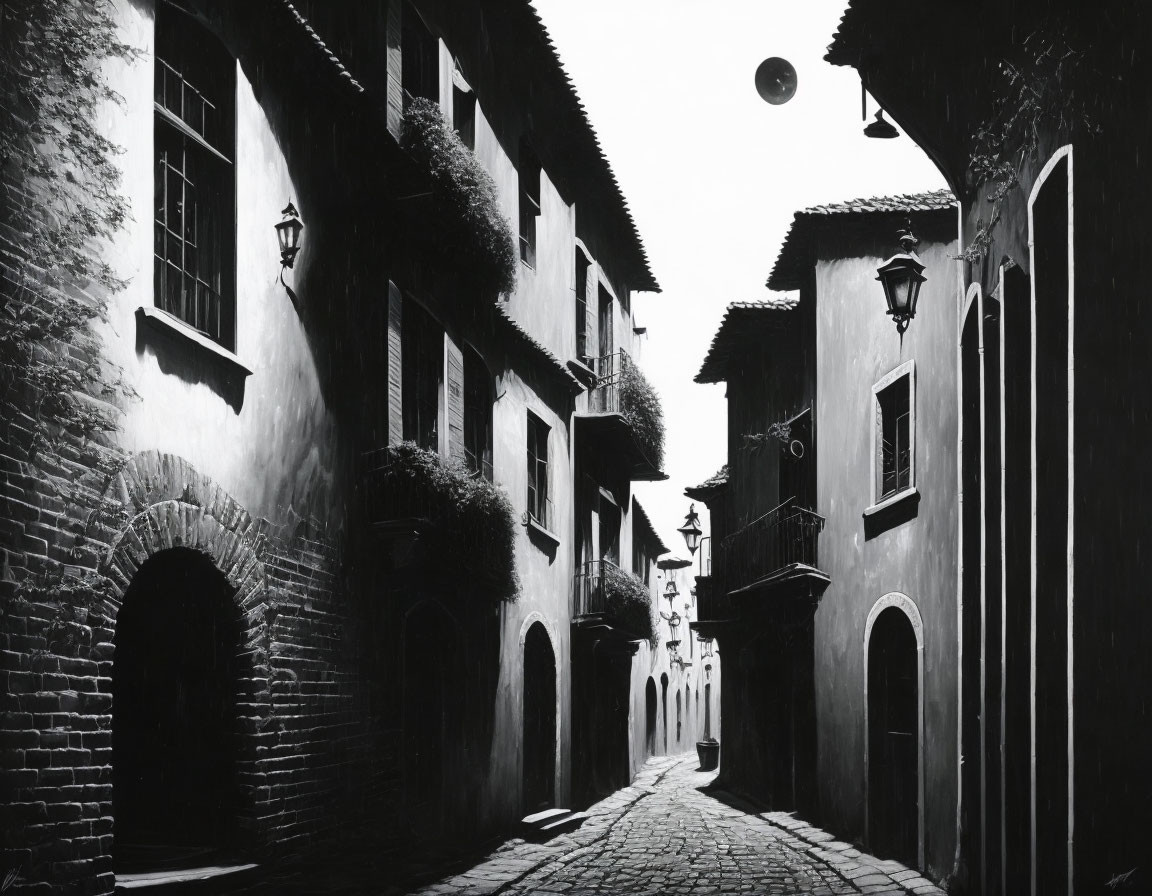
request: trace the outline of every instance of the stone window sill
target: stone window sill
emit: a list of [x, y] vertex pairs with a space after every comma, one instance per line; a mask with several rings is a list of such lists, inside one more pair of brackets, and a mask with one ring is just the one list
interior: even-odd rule
[[196, 330], [174, 316], [156, 307], [142, 306], [137, 309], [137, 315], [155, 329], [195, 347], [197, 351], [203, 352], [216, 361], [230, 374], [245, 377], [250, 376], [253, 371], [244, 364], [235, 354]]
[[528, 513], [526, 516], [525, 524], [531, 534], [533, 533], [552, 543], [556, 547], [560, 546], [561, 541], [560, 537], [552, 532], [537, 520], [532, 514]]
[[892, 508], [907, 502], [919, 501], [919, 491], [914, 487], [909, 487], [877, 503], [870, 506], [862, 512], [865, 519], [878, 515]]

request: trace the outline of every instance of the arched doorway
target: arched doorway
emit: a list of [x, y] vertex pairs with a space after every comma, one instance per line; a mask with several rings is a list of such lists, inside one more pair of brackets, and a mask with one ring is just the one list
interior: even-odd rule
[[449, 813], [446, 798], [451, 790], [453, 744], [458, 742], [459, 735], [461, 678], [453, 672], [458, 655], [456, 623], [442, 607], [431, 601], [425, 601], [412, 610], [405, 621], [404, 644], [403, 724], [404, 728], [404, 793], [410, 829], [416, 838], [440, 836], [445, 833]]
[[690, 742], [695, 741], [695, 730], [693, 722], [693, 714], [692, 693], [690, 685], [686, 685], [685, 690], [685, 716], [687, 721], [688, 737]]
[[658, 707], [656, 686], [654, 680], [649, 676], [645, 690], [646, 694], [645, 698], [646, 742], [646, 749], [649, 756], [655, 755], [657, 748], [657, 727]]
[[661, 679], [661, 703], [663, 723], [663, 753], [667, 755], [668, 749], [668, 690], [669, 680], [667, 674], [662, 674]]
[[680, 747], [682, 736], [682, 695], [679, 689], [676, 693], [676, 746]]
[[114, 857], [117, 871], [204, 863], [204, 858], [235, 843], [239, 795], [237, 780], [238, 730], [236, 700], [241, 667], [243, 620], [233, 600], [234, 588], [206, 555], [187, 548], [172, 548], [155, 553], [136, 572], [117, 616], [112, 681], [113, 703], [113, 808], [116, 828]]
[[898, 606], [888, 606], [880, 610], [872, 623], [868, 645], [867, 697], [868, 703], [868, 827], [870, 848], [877, 856], [897, 859], [911, 866], [919, 865], [919, 751], [919, 679], [917, 637], [909, 617]]
[[524, 674], [523, 797], [525, 811], [529, 813], [552, 807], [555, 800], [555, 758], [557, 721], [556, 698], [556, 672], [554, 652], [547, 631], [541, 622], [535, 622], [527, 632], [524, 649]]

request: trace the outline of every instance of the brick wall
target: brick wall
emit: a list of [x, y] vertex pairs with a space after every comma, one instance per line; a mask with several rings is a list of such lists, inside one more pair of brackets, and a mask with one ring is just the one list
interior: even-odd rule
[[[13, 892], [112, 892], [112, 677], [117, 611], [138, 566], [158, 552], [178, 545], [206, 553], [230, 582], [244, 620], [243, 677], [238, 683], [240, 739], [241, 828], [254, 858], [279, 855], [319, 841], [343, 822], [354, 823], [365, 803], [359, 783], [366, 780], [369, 739], [354, 633], [335, 540], [300, 529], [286, 534], [265, 520], [254, 520], [221, 489], [177, 457], [150, 452], [134, 456], [112, 475], [88, 468], [71, 492], [88, 496], [87, 502], [52, 496], [48, 477], [36, 477], [10, 447], [1, 464], [5, 527], [4, 610], [2, 635], [4, 700], [0, 714], [0, 796], [6, 865], [20, 867], [21, 879]], [[112, 584], [84, 614], [65, 609], [73, 595], [28, 590], [33, 581], [57, 582], [84, 570], [104, 572]], [[78, 537], [85, 539], [80, 559], [70, 550]]]

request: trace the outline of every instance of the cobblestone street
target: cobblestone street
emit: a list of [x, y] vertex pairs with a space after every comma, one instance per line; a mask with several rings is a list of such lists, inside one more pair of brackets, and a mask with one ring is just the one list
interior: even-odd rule
[[589, 809], [590, 818], [579, 830], [541, 845], [513, 839], [472, 869], [416, 891], [421, 896], [554, 893], [722, 894], [726, 893], [813, 894], [943, 894], [939, 888], [899, 863], [873, 858], [784, 813], [756, 814], [754, 809], [721, 792], [702, 792], [716, 773], [696, 771], [695, 755], [650, 761], [632, 784]]

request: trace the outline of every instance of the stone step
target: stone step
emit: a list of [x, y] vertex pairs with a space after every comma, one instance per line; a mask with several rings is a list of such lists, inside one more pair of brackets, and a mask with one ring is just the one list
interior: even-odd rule
[[260, 866], [250, 863], [235, 865], [215, 865], [193, 868], [176, 869], [116, 875], [115, 890], [117, 894], [136, 894], [140, 896], [166, 896], [201, 892], [216, 891], [220, 885], [233, 885], [248, 881]]
[[568, 816], [571, 814], [571, 810], [562, 808], [554, 808], [541, 811], [524, 817], [521, 821], [521, 825], [527, 829], [537, 830], [546, 825]]
[[539, 830], [538, 838], [544, 840], [578, 829], [590, 816], [585, 812], [573, 812], [562, 818], [543, 826]]

